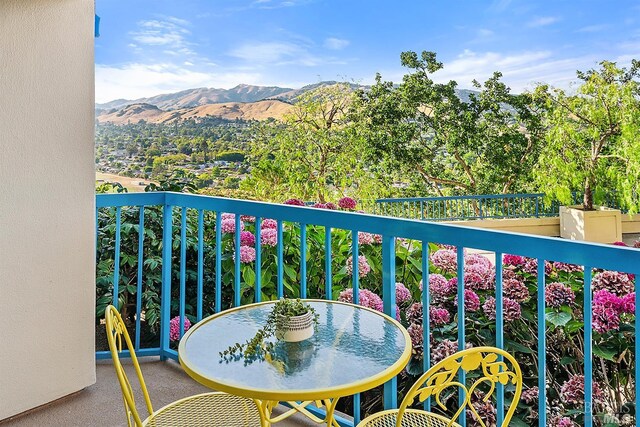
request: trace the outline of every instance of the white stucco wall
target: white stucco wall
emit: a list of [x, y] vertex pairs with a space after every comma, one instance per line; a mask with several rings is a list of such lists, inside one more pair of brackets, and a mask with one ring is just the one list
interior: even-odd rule
[[94, 197], [94, 111], [93, 0], [0, 0], [0, 420], [77, 391], [95, 382], [94, 343], [94, 300], [95, 296], [94, 249], [95, 220]]

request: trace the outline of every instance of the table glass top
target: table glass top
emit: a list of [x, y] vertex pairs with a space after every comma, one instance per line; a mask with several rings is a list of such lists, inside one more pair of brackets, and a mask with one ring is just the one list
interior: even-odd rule
[[219, 353], [235, 343], [243, 343], [254, 336], [257, 330], [263, 326], [274, 304], [261, 304], [234, 311], [202, 322], [183, 340], [180, 356], [183, 364], [203, 378], [240, 389], [283, 391], [322, 389], [347, 387], [351, 384], [366, 380], [385, 371], [401, 359], [407, 345], [404, 333], [400, 327], [377, 313], [351, 305], [312, 301], [311, 304], [319, 316], [318, 329], [311, 339], [297, 343], [276, 342], [274, 361], [258, 360], [247, 363], [244, 358], [229, 361], [222, 358]]

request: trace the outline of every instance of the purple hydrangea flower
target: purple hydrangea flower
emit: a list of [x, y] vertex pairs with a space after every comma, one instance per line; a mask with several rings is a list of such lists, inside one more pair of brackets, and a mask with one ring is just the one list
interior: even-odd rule
[[521, 281], [517, 279], [503, 279], [503, 292], [505, 296], [519, 302], [523, 302], [527, 301], [530, 297], [529, 291], [525, 284]]
[[555, 282], [547, 285], [545, 289], [545, 301], [547, 305], [554, 308], [558, 308], [564, 305], [572, 305], [575, 300], [575, 294], [571, 287], [559, 282]]
[[455, 251], [448, 249], [441, 249], [436, 251], [430, 256], [430, 260], [433, 265], [438, 268], [445, 272], [451, 273], [455, 273], [457, 269], [457, 256]]
[[[474, 291], [465, 288], [464, 293], [464, 300], [465, 302], [464, 307], [466, 311], [472, 312], [477, 311], [480, 307], [480, 300], [478, 296]], [[457, 300], [457, 294], [454, 300], [454, 305], [458, 306], [457, 305], [458, 301]]]
[[539, 390], [537, 386], [535, 386], [523, 391], [521, 395], [522, 400], [527, 404], [531, 404], [537, 401], [538, 399], [539, 394]]
[[429, 316], [431, 324], [435, 326], [441, 326], [449, 323], [450, 319], [450, 314], [447, 309], [436, 307], [432, 307], [429, 311]]
[[255, 235], [252, 233], [248, 231], [242, 231], [240, 237], [241, 241], [241, 245], [246, 246], [251, 246], [255, 245]]
[[[372, 270], [365, 255], [359, 255], [358, 258], [358, 273], [359, 277], [364, 277]], [[348, 274], [351, 275], [353, 274], [353, 257], [349, 256], [346, 261], [346, 269]]]
[[410, 300], [411, 298], [411, 294], [409, 290], [403, 283], [399, 282], [397, 282], [395, 287], [396, 293], [396, 301], [398, 304], [402, 304]]
[[423, 307], [422, 303], [417, 302], [410, 305], [406, 312], [406, 317], [409, 323], [413, 323], [422, 324], [423, 320]]
[[596, 291], [605, 289], [619, 296], [625, 295], [634, 291], [634, 283], [626, 273], [622, 273], [615, 271], [611, 271], [605, 270], [594, 275], [592, 282], [593, 289]]
[[[560, 395], [563, 403], [571, 405], [575, 407], [581, 407], [584, 403], [584, 389], [585, 385], [584, 380], [584, 375], [573, 375], [561, 386]], [[600, 402], [604, 399], [604, 394], [600, 388], [596, 383], [593, 383], [593, 389], [592, 394], [594, 401]]]
[[305, 202], [299, 199], [292, 198], [285, 201], [284, 204], [288, 205], [299, 206], [305, 206]]
[[[360, 289], [358, 295], [359, 305], [370, 308], [374, 309], [381, 312], [383, 311], [383, 302], [381, 298], [376, 294], [366, 289]], [[348, 288], [341, 292], [338, 299], [340, 301], [346, 302], [353, 303], [353, 288]]]
[[[503, 316], [505, 321], [513, 321], [517, 320], [521, 318], [521, 309], [520, 304], [516, 301], [506, 297], [503, 300]], [[494, 297], [488, 297], [482, 307], [485, 314], [489, 319], [494, 320], [496, 319], [496, 301]]]
[[338, 206], [343, 209], [351, 210], [355, 209], [357, 204], [355, 200], [353, 198], [347, 197], [342, 197], [338, 202]]
[[[170, 320], [170, 331], [169, 336], [171, 341], [176, 341], [180, 339], [180, 317], [176, 316]], [[191, 323], [189, 319], [185, 317], [184, 320], [184, 332], [187, 332], [191, 326]]]

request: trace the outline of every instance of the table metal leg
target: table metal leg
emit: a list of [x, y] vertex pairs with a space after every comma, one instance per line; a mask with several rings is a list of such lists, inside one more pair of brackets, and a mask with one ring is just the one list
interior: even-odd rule
[[[280, 403], [277, 401], [267, 401], [254, 399], [261, 418], [261, 427], [269, 427], [273, 424], [281, 421], [297, 413], [301, 413], [316, 423], [321, 424], [325, 424], [330, 427], [340, 427], [334, 417], [335, 408], [338, 401], [338, 397], [333, 399], [327, 399], [312, 401], [301, 401], [303, 402], [291, 401], [287, 402], [292, 408], [274, 417], [272, 413], [274, 408]], [[319, 408], [326, 407], [326, 413], [324, 418], [317, 417], [306, 408], [309, 404], [314, 404]]]

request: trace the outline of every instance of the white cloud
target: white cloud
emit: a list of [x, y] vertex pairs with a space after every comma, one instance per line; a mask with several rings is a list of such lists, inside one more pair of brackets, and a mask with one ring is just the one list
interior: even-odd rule
[[190, 24], [189, 21], [174, 17], [166, 17], [165, 19], [159, 20], [146, 20], [138, 22], [138, 29], [130, 33], [131, 38], [139, 45], [143, 45], [153, 47], [162, 47], [168, 49], [164, 52], [179, 52], [185, 55], [193, 55], [196, 53], [191, 49], [192, 43], [189, 42], [188, 37], [191, 33], [187, 28]]
[[577, 30], [576, 32], [581, 33], [591, 33], [600, 32], [608, 28], [609, 26], [605, 24], [599, 24], [597, 25], [592, 25], [583, 27]]
[[217, 73], [212, 73], [202, 70], [198, 71], [176, 65], [172, 63], [157, 63], [153, 64], [132, 63], [120, 66], [97, 64], [95, 68], [96, 86], [96, 102], [101, 103], [120, 98], [133, 99], [152, 96], [162, 93], [168, 93], [191, 88], [204, 87], [230, 88], [240, 83], [259, 84], [262, 78], [260, 74], [249, 72], [237, 72], [233, 70], [227, 70]]
[[534, 19], [527, 23], [527, 26], [531, 28], [536, 28], [550, 25], [559, 21], [560, 20], [558, 17], [548, 16], [546, 17], [541, 17]]
[[282, 42], [256, 42], [254, 43], [246, 43], [236, 48], [231, 50], [228, 54], [233, 57], [238, 58], [251, 64], [255, 67], [270, 65], [274, 66], [289, 65], [300, 65], [310, 67], [321, 65], [341, 63], [334, 58], [322, 57], [312, 54], [304, 43]]
[[336, 50], [340, 50], [345, 48], [350, 44], [349, 40], [331, 37], [326, 39], [325, 38], [324, 45], [327, 49]]

